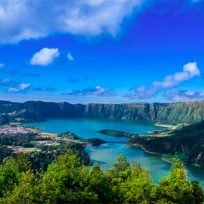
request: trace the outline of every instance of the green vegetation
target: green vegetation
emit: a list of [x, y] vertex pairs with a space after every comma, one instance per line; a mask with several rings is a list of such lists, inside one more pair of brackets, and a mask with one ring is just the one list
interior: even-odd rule
[[15, 134], [7, 134], [1, 133], [0, 136], [0, 145], [4, 145], [9, 146], [13, 145], [14, 146], [33, 147], [35, 146], [31, 143], [31, 142], [33, 139], [34, 141], [37, 135], [34, 133], [29, 133], [23, 134], [19, 133]]
[[164, 128], [163, 126], [163, 129], [157, 130], [152, 130], [148, 132], [150, 136], [160, 137], [164, 137], [171, 136], [173, 131], [175, 130], [170, 127], [166, 127]]
[[68, 150], [72, 151], [77, 150], [80, 156], [81, 160], [85, 164], [90, 164], [90, 159], [89, 154], [85, 152], [84, 147], [85, 149], [86, 142], [82, 140], [74, 134], [70, 132], [66, 132], [61, 134], [57, 135], [46, 133], [14, 133], [16, 134], [6, 133], [7, 134], [1, 133], [0, 136], [0, 164], [7, 157], [13, 155], [17, 155], [20, 153], [26, 153], [28, 157], [32, 162], [32, 166], [34, 169], [43, 170], [47, 169], [47, 166], [59, 155], [64, 153]]
[[172, 168], [168, 176], [160, 180], [159, 184], [154, 184], [148, 171], [136, 163], [128, 163], [124, 156], [120, 156], [117, 161], [107, 172], [103, 172], [98, 164], [94, 165], [91, 169], [83, 165], [78, 154], [69, 151], [64, 154], [59, 156], [48, 166], [47, 170], [39, 172], [32, 168], [31, 162], [23, 153], [13, 158], [7, 158], [0, 167], [0, 203], [5, 204], [17, 204], [15, 203], [28, 204], [34, 203], [38, 204], [79, 203], [117, 203], [160, 204], [164, 204], [168, 203], [175, 204], [202, 204], [203, 200], [203, 191], [197, 182], [190, 182], [187, 177], [187, 173], [181, 162], [174, 161]]
[[62, 138], [75, 141], [80, 141], [81, 140], [78, 136], [73, 133], [69, 132], [65, 132], [65, 133], [58, 134], [58, 137], [61, 138]]
[[180, 103], [144, 103], [122, 104], [89, 104], [85, 105], [79, 104], [61, 103], [57, 103], [37, 101], [30, 101], [23, 103], [18, 103], [6, 101], [0, 101], [0, 124], [6, 124], [10, 122], [27, 122], [45, 120], [49, 118], [68, 118], [79, 117], [98, 118], [119, 120], [140, 121], [149, 121], [167, 123], [191, 123], [198, 122], [204, 120], [204, 102]]
[[[204, 121], [178, 129], [173, 129], [161, 131], [157, 131], [155, 136], [147, 137], [141, 137], [135, 134], [112, 130], [103, 130], [99, 133], [115, 136], [131, 138], [129, 144], [141, 147], [147, 151], [154, 153], [160, 154], [164, 160], [173, 163], [171, 171], [167, 177], [161, 179], [158, 184], [154, 183], [150, 174], [148, 171], [136, 163], [128, 163], [124, 156], [119, 157], [117, 161], [110, 169], [105, 172], [97, 164], [90, 168], [83, 166], [90, 163], [90, 159], [88, 154], [84, 150], [85, 144], [99, 145], [106, 142], [96, 138], [89, 140], [82, 140], [74, 134], [69, 132], [57, 135], [45, 133], [32, 133], [0, 134], [0, 178], [0, 203], [5, 204], [14, 204], [18, 203], [27, 204], [35, 203], [39, 204], [78, 203], [114, 203], [175, 204], [198, 204], [203, 203], [203, 192], [200, 186], [197, 182], [190, 182], [187, 177], [187, 173], [179, 159], [188, 164], [193, 164], [199, 166], [204, 166]], [[165, 104], [99, 104], [75, 105], [64, 103], [57, 103], [35, 102], [16, 103], [0, 101], [0, 124], [3, 125], [13, 122], [24, 122], [41, 120], [53, 117], [78, 117], [103, 118], [107, 119], [155, 121], [182, 123], [190, 123], [203, 120], [204, 110], [204, 102]]]
[[177, 129], [173, 131], [172, 130], [171, 136], [161, 137], [153, 137], [149, 136], [143, 137], [138, 137], [129, 141], [129, 144], [132, 145], [136, 146], [141, 147], [147, 151], [150, 152], [160, 154], [165, 159], [166, 157], [169, 162], [172, 159], [168, 160], [169, 157], [174, 158], [179, 158], [183, 161], [188, 164], [192, 164], [198, 166], [204, 167], [204, 121], [197, 123]]
[[114, 136], [121, 137], [135, 138], [139, 136], [138, 134], [129, 133], [121, 131], [113, 130], [106, 129], [98, 131], [98, 132], [102, 134]]
[[185, 162], [185, 154], [181, 153], [176, 153], [174, 154], [167, 154], [162, 156], [162, 159], [167, 162], [171, 163], [175, 160], [173, 159], [177, 159], [177, 160]]
[[13, 153], [12, 152], [12, 151], [6, 147], [0, 145], [0, 163], [2, 163], [4, 159], [5, 158]]
[[105, 143], [107, 143], [107, 142], [98, 138], [90, 138], [92, 139], [88, 139], [88, 142], [93, 146], [99, 146]]
[[40, 151], [36, 151], [28, 153], [27, 155], [29, 159], [31, 162], [32, 168], [36, 170], [46, 170], [49, 164], [53, 162], [58, 156], [64, 154], [68, 151], [73, 152], [77, 151], [78, 153], [78, 157], [80, 160], [80, 162], [86, 165], [89, 165], [90, 163], [90, 158], [88, 154], [84, 150], [84, 146], [78, 143], [65, 143], [65, 144], [54, 146], [42, 146], [40, 149]]

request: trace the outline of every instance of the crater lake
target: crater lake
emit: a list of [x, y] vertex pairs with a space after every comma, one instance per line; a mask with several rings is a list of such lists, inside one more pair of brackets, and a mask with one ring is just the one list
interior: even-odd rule
[[[144, 152], [142, 149], [130, 146], [126, 144], [130, 138], [122, 137], [116, 137], [108, 135], [101, 134], [97, 131], [105, 129], [117, 130], [131, 133], [135, 133], [143, 135], [148, 134], [148, 131], [162, 129], [149, 122], [141, 122], [121, 121], [109, 120], [95, 119], [75, 118], [73, 119], [49, 119], [45, 121], [29, 123], [25, 124], [30, 127], [39, 128], [41, 132], [60, 133], [69, 131], [84, 139], [99, 138], [108, 142], [99, 146], [86, 145], [86, 150], [89, 154], [91, 158], [92, 163], [98, 162], [103, 169], [109, 169], [116, 160], [119, 155], [124, 154], [129, 162], [134, 161], [142, 165], [150, 171], [154, 181], [158, 182], [161, 177], [167, 176], [172, 165], [162, 160], [159, 156]], [[192, 166], [186, 166], [190, 180], [197, 180], [204, 188], [204, 169], [198, 167]]]

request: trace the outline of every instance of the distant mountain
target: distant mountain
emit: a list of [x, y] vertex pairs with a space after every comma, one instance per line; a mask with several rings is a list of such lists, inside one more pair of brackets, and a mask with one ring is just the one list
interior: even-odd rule
[[34, 101], [30, 101], [22, 103], [11, 102], [7, 101], [0, 101], [0, 116], [1, 114], [0, 122], [2, 117], [3, 116], [7, 115], [10, 119], [10, 121], [35, 121], [44, 120], [48, 118], [59, 118], [76, 117], [81, 116], [81, 115], [84, 111], [84, 105], [74, 105], [67, 103], [56, 103], [50, 102]]
[[11, 102], [7, 101], [0, 101], [0, 115], [5, 114], [9, 116], [11, 120], [23, 120], [30, 121], [41, 120], [49, 118], [55, 118], [59, 117], [63, 118], [78, 117], [101, 118], [107, 119], [128, 120], [133, 121], [137, 121], [141, 120], [146, 121], [152, 121], [172, 123], [179, 123], [186, 122], [191, 123], [198, 122], [204, 120], [204, 101], [200, 102], [180, 103], [151, 103], [153, 104], [145, 103], [121, 104], [90, 104], [86, 105], [78, 104], [71, 104], [66, 102], [60, 103], [49, 102], [35, 101], [30, 101], [22, 103]]
[[149, 152], [156, 153], [162, 155], [172, 155], [179, 154], [179, 155], [183, 154], [184, 158], [183, 158], [186, 163], [204, 167], [204, 121], [202, 121], [188, 126], [186, 126], [180, 129], [173, 131], [171, 136], [165, 137], [138, 137], [134, 139], [130, 140], [129, 144], [134, 145], [141, 147], [147, 151]]

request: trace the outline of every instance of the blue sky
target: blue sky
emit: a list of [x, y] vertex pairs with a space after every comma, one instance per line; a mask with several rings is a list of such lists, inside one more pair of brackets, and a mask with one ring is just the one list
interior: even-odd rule
[[0, 6], [0, 99], [16, 101], [36, 100], [53, 101], [67, 101], [73, 103], [87, 103], [91, 102], [104, 103], [160, 102], [172, 102], [204, 100], [204, 80], [203, 76], [204, 68], [204, 0], [77, 0], [43, 0], [39, 1], [25, 0], [1, 0]]

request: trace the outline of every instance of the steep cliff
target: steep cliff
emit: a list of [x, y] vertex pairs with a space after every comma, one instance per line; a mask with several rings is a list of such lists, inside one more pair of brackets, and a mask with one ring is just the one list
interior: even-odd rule
[[104, 118], [109, 119], [132, 120], [146, 120], [150, 121], [169, 122], [176, 122], [174, 123], [183, 122], [198, 122], [204, 120], [204, 102], [194, 102], [192, 103], [156, 103], [150, 104], [146, 103], [124, 104], [88, 104], [85, 109], [85, 115], [89, 117]]
[[16, 120], [27, 121], [32, 121], [41, 120], [49, 118], [61, 118], [76, 117], [81, 116], [84, 111], [85, 107], [84, 105], [73, 105], [65, 102], [63, 103], [44, 102], [40, 101], [30, 101], [23, 103], [16, 103], [5, 101], [0, 101], [0, 118], [6, 114], [10, 119], [12, 121]]
[[135, 121], [142, 120], [149, 121], [170, 122], [170, 123], [191, 122], [189, 123], [198, 122], [204, 120], [204, 102], [180, 103], [154, 103], [150, 104], [146, 103], [122, 104], [88, 104], [88, 105], [64, 103], [43, 102], [39, 101], [30, 101], [23, 103], [17, 103], [5, 101], [0, 101], [0, 114], [7, 114], [11, 118], [23, 118], [28, 120], [32, 120], [62, 117], [60, 118], [77, 117], [102, 118], [106, 119], [127, 120]]

